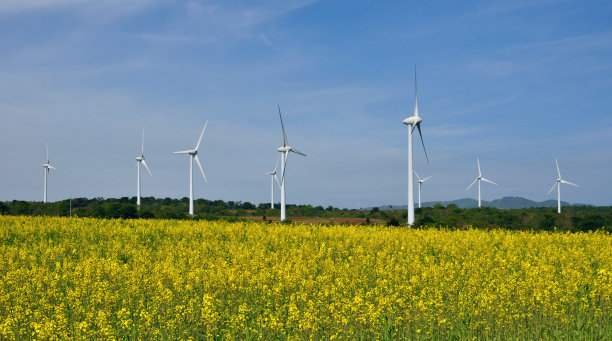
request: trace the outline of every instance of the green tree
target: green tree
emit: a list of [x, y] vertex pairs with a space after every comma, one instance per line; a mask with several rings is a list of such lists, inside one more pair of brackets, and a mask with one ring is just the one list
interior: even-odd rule
[[387, 226], [399, 226], [400, 224], [398, 218], [395, 216], [391, 216], [387, 221]]

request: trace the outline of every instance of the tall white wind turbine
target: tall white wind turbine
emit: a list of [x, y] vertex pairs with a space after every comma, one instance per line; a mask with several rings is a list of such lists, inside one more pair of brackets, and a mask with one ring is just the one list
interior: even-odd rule
[[420, 178], [416, 171], [414, 171], [415, 176], [417, 177], [418, 183], [418, 207], [421, 208], [421, 189], [422, 183], [426, 181], [432, 177], [432, 176], [422, 179]]
[[283, 221], [286, 219], [285, 200], [285, 174], [287, 159], [290, 151], [291, 152], [304, 156], [307, 155], [291, 147], [288, 143], [287, 137], [285, 131], [281, 113], [279, 105], [278, 107], [279, 115], [283, 132], [283, 146], [278, 148], [278, 152], [282, 153], [281, 161], [282, 159], [281, 167], [282, 171], [281, 176], [281, 184], [280, 182], [281, 190], [281, 215], [280, 220]]
[[43, 198], [43, 202], [46, 203], [47, 201], [47, 180], [50, 168], [51, 169], [57, 169], [50, 164], [48, 147], [46, 144], [47, 159], [46, 164], [45, 162], [42, 166], [44, 169], [44, 188], [43, 193], [44, 191]]
[[270, 204], [271, 209], [274, 209], [274, 182], [275, 180], [280, 187], [280, 183], [277, 176], [277, 169], [280, 156], [280, 153], [277, 159], [276, 164], [274, 170], [270, 172], [264, 173], [271, 176], [271, 206]]
[[150, 175], [152, 176], [152, 174], [149, 168], [146, 163], [144, 155], [144, 130], [143, 128], [142, 140], [142, 144], [141, 155], [135, 158], [137, 162], [136, 169], [137, 167], [137, 208], [140, 209], [141, 201], [141, 188], [140, 171], [140, 167], [141, 163], [143, 164]]
[[482, 176], [479, 160], [477, 157], [478, 171], [478, 176], [474, 181], [474, 182], [469, 185], [465, 190], [469, 190], [472, 186], [478, 182], [478, 207], [481, 207], [481, 181], [484, 181], [495, 185], [499, 185], [498, 184], [494, 182], [483, 177]]
[[207, 180], [201, 164], [199, 159], [197, 155], [199, 147], [202, 141], [203, 136], [207, 125], [207, 121], [206, 121], [200, 137], [194, 149], [174, 152], [176, 154], [188, 154], [190, 157], [190, 193], [189, 210], [189, 214], [192, 215], [194, 214], [193, 195], [193, 164], [194, 158], [198, 165], [203, 177], [205, 182], [207, 183]]
[[408, 133], [408, 204], [407, 208], [408, 224], [409, 226], [413, 225], [415, 217], [414, 210], [414, 202], [413, 169], [413, 149], [412, 134], [415, 127], [417, 128], [419, 133], [427, 161], [428, 161], [429, 163], [422, 136], [420, 124], [421, 124], [422, 120], [419, 116], [418, 109], [418, 96], [417, 87], [416, 66], [415, 69], [415, 104], [413, 116], [411, 116], [403, 120], [403, 124], [407, 125], [409, 126]]
[[558, 178], [557, 178], [555, 183], [552, 188], [548, 191], [547, 195], [549, 195], [553, 191], [555, 187], [557, 187], [558, 197], [558, 213], [561, 213], [561, 201], [560, 188], [560, 184], [566, 184], [571, 185], [576, 187], [580, 187], [578, 185], [567, 181], [562, 179], [560, 172], [560, 170], [557, 159], [555, 159], [557, 169], [558, 173]]

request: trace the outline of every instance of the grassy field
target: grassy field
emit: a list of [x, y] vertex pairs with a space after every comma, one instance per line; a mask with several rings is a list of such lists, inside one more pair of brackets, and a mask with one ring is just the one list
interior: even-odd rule
[[612, 339], [612, 235], [602, 232], [574, 234], [468, 230], [456, 231], [347, 225], [334, 226], [158, 220], [111, 220], [0, 216], [0, 339], [101, 339], [364, 339]]

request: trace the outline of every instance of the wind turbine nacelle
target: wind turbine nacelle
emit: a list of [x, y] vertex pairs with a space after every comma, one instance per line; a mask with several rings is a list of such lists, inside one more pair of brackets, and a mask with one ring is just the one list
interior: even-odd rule
[[411, 125], [413, 126], [421, 122], [422, 120], [420, 117], [416, 116], [411, 116], [403, 120], [403, 124], [407, 125]]
[[278, 150], [280, 152], [287, 152], [291, 150], [291, 147], [289, 146], [282, 146], [284, 147], [279, 147]]

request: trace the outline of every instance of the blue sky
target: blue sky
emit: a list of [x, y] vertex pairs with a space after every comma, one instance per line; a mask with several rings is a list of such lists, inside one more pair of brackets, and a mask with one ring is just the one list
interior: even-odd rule
[[209, 123], [199, 155], [210, 183], [195, 177], [196, 198], [259, 202], [269, 201], [269, 177], [263, 174], [273, 169], [282, 140], [276, 105], [281, 106], [290, 144], [308, 155], [307, 159], [292, 153], [287, 165], [287, 202], [353, 208], [405, 203], [407, 182], [407, 128], [400, 122], [413, 111], [414, 100], [414, 66], [418, 68], [419, 108], [430, 164], [426, 162], [419, 142], [415, 141], [415, 169], [423, 176], [434, 175], [423, 187], [423, 201], [477, 197], [476, 189], [464, 190], [476, 178], [476, 157], [480, 158], [484, 176], [501, 186], [483, 185], [483, 200], [519, 195], [537, 201], [556, 198], [545, 195], [557, 176], [553, 158], [558, 157], [563, 177], [582, 186], [562, 188], [563, 201], [612, 206], [612, 23], [612, 4], [608, 1], [419, 2], [371, 1], [167, 1], [7, 0], [0, 2], [0, 200], [42, 200], [43, 170], [46, 143], [56, 170], [49, 175], [49, 201], [75, 197], [108, 197], [135, 196], [136, 184], [135, 157], [139, 155], [141, 132], [145, 128], [145, 156], [154, 176], [142, 175], [143, 196], [188, 197], [188, 158], [171, 152], [194, 147], [206, 119]]

